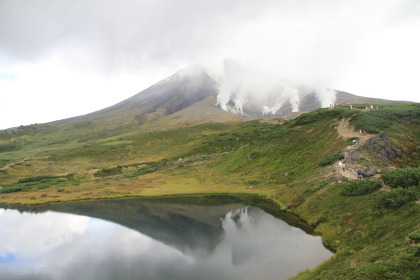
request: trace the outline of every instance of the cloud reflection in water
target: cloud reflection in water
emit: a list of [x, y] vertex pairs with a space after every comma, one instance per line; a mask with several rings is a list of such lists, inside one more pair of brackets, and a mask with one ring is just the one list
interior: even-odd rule
[[213, 279], [241, 279], [248, 278], [281, 279], [295, 275], [298, 271], [315, 266], [332, 255], [322, 245], [320, 238], [308, 235], [299, 229], [292, 227], [255, 207], [247, 207], [227, 213], [219, 222], [224, 232], [215, 248], [209, 253], [206, 248], [196, 247], [183, 251], [131, 229], [100, 219], [64, 213], [48, 212], [37, 214], [25, 212], [21, 213], [16, 210], [0, 210], [0, 279], [12, 279], [29, 276], [33, 279], [139, 279]]

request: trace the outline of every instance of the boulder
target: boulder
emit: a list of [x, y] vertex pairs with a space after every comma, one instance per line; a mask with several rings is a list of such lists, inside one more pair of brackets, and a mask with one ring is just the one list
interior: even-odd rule
[[367, 140], [365, 144], [360, 148], [384, 163], [388, 163], [397, 159], [398, 158], [402, 158], [402, 153], [399, 149], [394, 147], [392, 141], [386, 137], [386, 132], [380, 132], [378, 136], [374, 136]]
[[382, 139], [386, 138], [386, 132], [382, 131], [380, 133], [379, 131], [378, 137]]
[[378, 172], [375, 168], [369, 167], [367, 168], [362, 170], [362, 173], [363, 177], [371, 177], [377, 174]]

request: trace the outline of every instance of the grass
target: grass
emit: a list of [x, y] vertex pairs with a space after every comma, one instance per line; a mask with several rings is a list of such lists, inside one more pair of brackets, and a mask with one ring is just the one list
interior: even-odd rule
[[[368, 188], [359, 196], [344, 196], [340, 194], [352, 183], [329, 184], [329, 166], [339, 158], [341, 150], [349, 143], [338, 137], [336, 127], [342, 117], [349, 118], [354, 127], [365, 129], [370, 133], [377, 130], [385, 130], [387, 134], [403, 152], [404, 158], [395, 162], [396, 167], [419, 167], [420, 126], [419, 119], [420, 106], [416, 104], [381, 105], [379, 110], [365, 112], [347, 109], [320, 109], [283, 123], [255, 121], [222, 123], [206, 123], [162, 131], [147, 131], [129, 124], [120, 127], [114, 126], [108, 129], [96, 121], [78, 124], [53, 124], [20, 134], [12, 140], [3, 135], [0, 144], [7, 145], [13, 141], [19, 144], [19, 150], [2, 152], [2, 166], [28, 158], [24, 163], [0, 172], [1, 191], [8, 194], [0, 197], [0, 204], [35, 204], [58, 201], [131, 197], [164, 197], [177, 195], [252, 194], [264, 197], [315, 226], [318, 233], [322, 235], [324, 244], [336, 252], [336, 256], [313, 270], [302, 272], [295, 279], [404, 279], [413, 279], [419, 268], [418, 245], [407, 241], [409, 234], [420, 231], [419, 218], [419, 204], [410, 199], [400, 204], [402, 194]], [[377, 201], [396, 201], [399, 207], [389, 207]], [[371, 159], [365, 159], [366, 163], [371, 164]]]

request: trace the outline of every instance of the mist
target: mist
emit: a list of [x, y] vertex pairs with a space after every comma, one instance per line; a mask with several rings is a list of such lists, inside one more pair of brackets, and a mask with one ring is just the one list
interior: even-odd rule
[[273, 114], [277, 114], [281, 108], [287, 107], [291, 107], [292, 112], [299, 112], [302, 99], [307, 96], [312, 95], [319, 101], [321, 107], [328, 107], [335, 103], [336, 99], [336, 91], [329, 89], [283, 79], [274, 68], [270, 72], [256, 70], [257, 67], [246, 67], [231, 60], [225, 60], [223, 75], [217, 98], [217, 105], [224, 110], [239, 114], [243, 114], [247, 110], [261, 113], [266, 115]]

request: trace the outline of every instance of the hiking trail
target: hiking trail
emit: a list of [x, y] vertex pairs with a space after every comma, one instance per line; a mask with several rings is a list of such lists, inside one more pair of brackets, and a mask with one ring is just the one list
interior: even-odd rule
[[17, 162], [10, 163], [5, 165], [4, 167], [0, 168], [0, 170], [5, 170], [12, 166], [23, 162], [30, 159], [28, 156], [27, 158], [25, 158]]
[[[353, 131], [349, 123], [349, 119], [343, 119], [337, 127], [337, 131], [340, 137], [346, 140], [357, 137], [359, 139], [359, 143], [357, 147], [354, 144], [344, 148], [347, 153], [349, 147], [351, 152], [356, 150], [360, 150], [360, 147], [363, 146], [368, 139], [376, 135], [370, 134], [363, 135], [363, 130], [361, 135], [359, 131]], [[346, 172], [335, 162], [334, 168], [337, 173], [350, 180], [358, 180], [357, 174], [357, 170], [361, 168], [359, 164], [352, 164], [346, 163]]]

